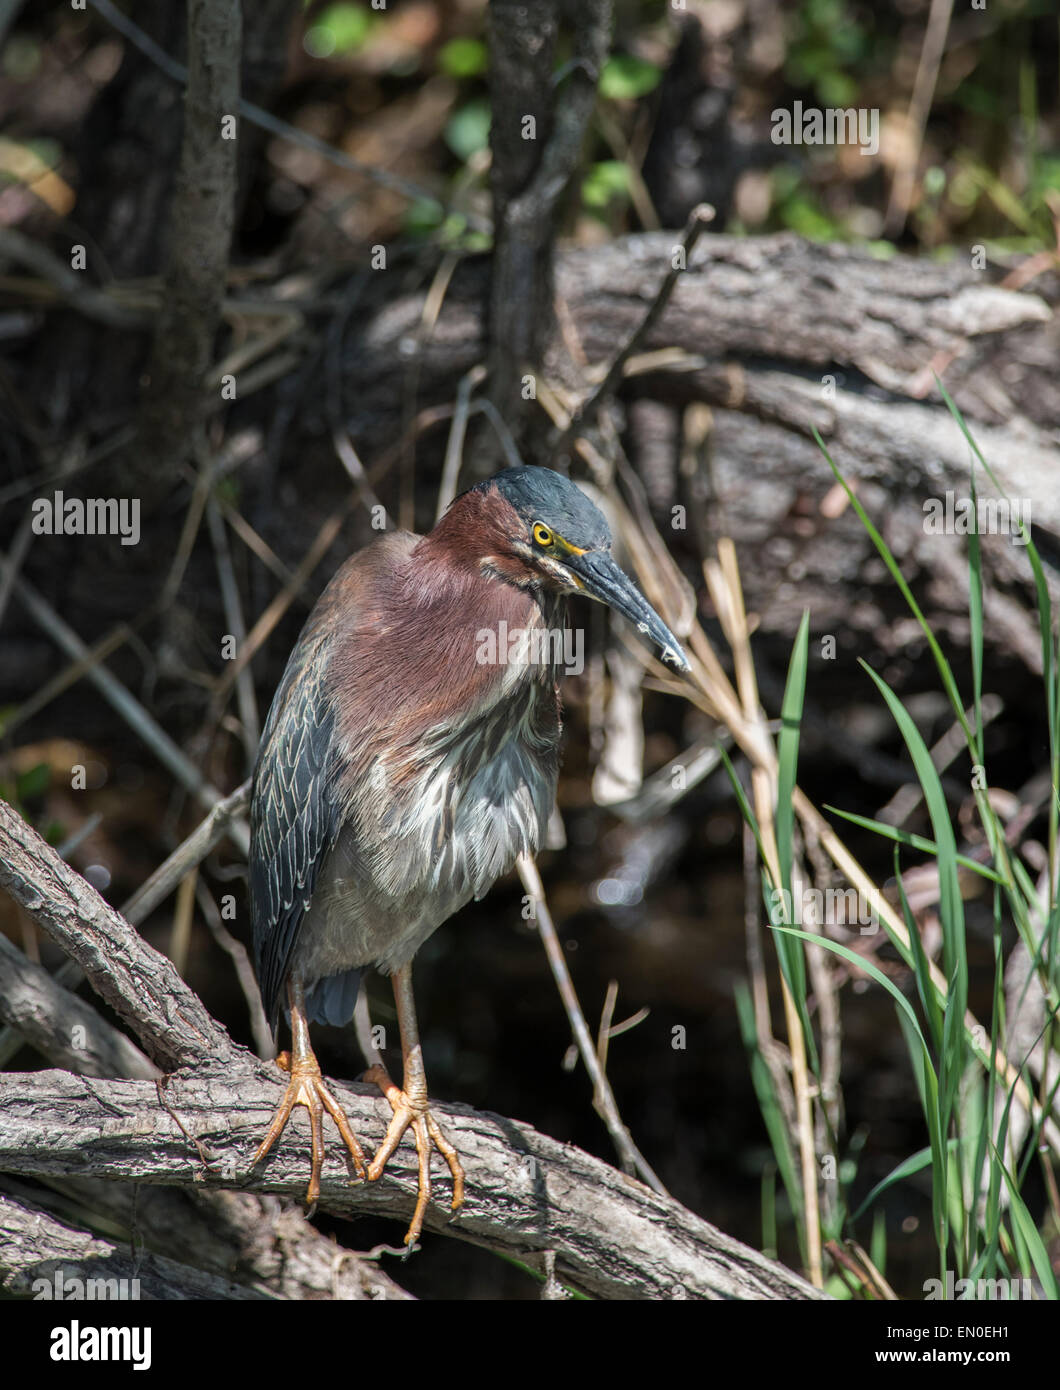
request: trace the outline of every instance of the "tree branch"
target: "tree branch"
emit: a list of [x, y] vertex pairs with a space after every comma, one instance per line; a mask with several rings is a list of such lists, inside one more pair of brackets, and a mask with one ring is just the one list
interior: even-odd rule
[[81, 1074], [99, 1077], [132, 1077], [148, 1080], [159, 1073], [133, 1042], [99, 1015], [96, 1009], [63, 986], [0, 933], [0, 1018], [54, 1065], [66, 1067]]
[[538, 366], [553, 316], [553, 247], [558, 203], [576, 168], [595, 101], [598, 76], [608, 51], [612, 21], [612, 0], [586, 0], [571, 9], [573, 55], [561, 101], [552, 66], [562, 7], [556, 0], [530, 7], [521, 0], [491, 0], [489, 11], [490, 88], [493, 115], [491, 131], [494, 239], [488, 307], [489, 345], [489, 397], [511, 429], [518, 446], [528, 442], [524, 425], [529, 411], [518, 384], [524, 371]]
[[[345, 1249], [313, 1226], [298, 1207], [279, 1198], [232, 1191], [173, 1188], [114, 1183], [99, 1179], [61, 1179], [58, 1191], [32, 1190], [15, 1179], [0, 1179], [0, 1188], [21, 1205], [41, 1208], [65, 1223], [61, 1231], [105, 1221], [108, 1230], [139, 1250], [162, 1254], [186, 1267], [270, 1293], [284, 1300], [409, 1301], [413, 1298], [374, 1261]], [[26, 1263], [21, 1257], [9, 1256], [4, 1245], [20, 1241], [20, 1218], [12, 1219], [0, 1208], [0, 1269], [17, 1270]], [[42, 1256], [68, 1263], [67, 1234], [50, 1245], [44, 1237], [37, 1244]]]
[[[137, 1287], [136, 1297], [146, 1300], [201, 1299], [254, 1300], [270, 1298], [269, 1294], [190, 1267], [162, 1255], [129, 1251], [110, 1241], [70, 1227], [24, 1197], [20, 1201], [0, 1191], [0, 1291], [11, 1297], [71, 1297], [75, 1280], [105, 1281], [111, 1287], [107, 1297], [121, 1298], [121, 1280], [129, 1292]], [[43, 1279], [47, 1293], [36, 1283]]]
[[[797, 1299], [822, 1297], [797, 1275], [721, 1233], [686, 1210], [594, 1158], [507, 1118], [435, 1102], [432, 1108], [460, 1152], [469, 1179], [465, 1204], [455, 1221], [447, 1216], [448, 1183], [441, 1183], [425, 1222], [429, 1228], [538, 1264], [545, 1251], [555, 1252], [558, 1277], [603, 1298]], [[295, 1120], [269, 1158], [251, 1173], [247, 1167], [278, 1100], [278, 1085], [259, 1068], [238, 1072], [203, 1067], [171, 1075], [160, 1093], [148, 1082], [92, 1080], [57, 1071], [0, 1076], [0, 1170], [39, 1177], [89, 1174], [123, 1182], [161, 1183], [194, 1189], [203, 1183], [302, 1198], [310, 1157], [301, 1116]], [[401, 1146], [378, 1184], [351, 1186], [340, 1144], [327, 1145], [319, 1206], [333, 1216], [369, 1212], [408, 1219], [415, 1201], [417, 1166], [412, 1147]], [[387, 1103], [371, 1090], [332, 1082], [330, 1087], [358, 1133], [371, 1144], [383, 1137]]]
[[236, 1066], [245, 1065], [249, 1054], [232, 1042], [225, 1030], [213, 1019], [166, 958], [153, 950], [119, 913], [109, 906], [89, 883], [59, 857], [6, 802], [0, 801], [0, 885], [33, 916], [42, 929], [80, 965], [95, 990], [130, 1025], [149, 1055], [164, 1071], [210, 1058]]
[[150, 497], [173, 478], [176, 463], [187, 454], [203, 412], [205, 375], [213, 360], [214, 341], [220, 322], [235, 209], [238, 143], [230, 131], [222, 131], [222, 121], [235, 121], [239, 107], [242, 16], [239, 0], [187, 0], [188, 69], [181, 157], [170, 213], [171, 242], [166, 295], [156, 329], [150, 368], [150, 386], [142, 402], [139, 441], [128, 457], [139, 460], [139, 483], [143, 488], [152, 476], [158, 479], [148, 491]]
[[[183, 1069], [159, 1082], [92, 1079], [59, 1071], [0, 1075], [0, 1170], [45, 1178], [88, 1177], [200, 1189], [202, 1184], [302, 1197], [310, 1163], [299, 1116], [264, 1164], [250, 1172], [249, 1161], [278, 1101], [279, 1075], [233, 1043], [171, 966], [6, 804], [0, 801], [0, 882], [79, 963], [95, 988], [131, 1026], [158, 1065]], [[812, 1298], [820, 1296], [795, 1274], [717, 1231], [680, 1206], [571, 1146], [561, 1145], [514, 1120], [434, 1103], [465, 1163], [469, 1190], [458, 1219], [450, 1223], [443, 1205], [431, 1203], [427, 1225], [532, 1263], [554, 1251], [558, 1275], [601, 1297]], [[338, 1144], [326, 1152], [320, 1205], [335, 1214], [370, 1211], [407, 1217], [415, 1202], [416, 1164], [411, 1147], [402, 1146], [378, 1184], [350, 1187]], [[389, 1108], [375, 1090], [332, 1083], [333, 1094], [345, 1108], [356, 1133], [381, 1139]]]

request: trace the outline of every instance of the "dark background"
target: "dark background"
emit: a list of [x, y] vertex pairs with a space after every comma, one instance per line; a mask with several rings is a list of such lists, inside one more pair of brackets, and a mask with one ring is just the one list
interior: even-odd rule
[[[752, 235], [787, 229], [821, 240], [872, 243], [929, 257], [985, 240], [1002, 266], [1055, 248], [1060, 178], [1056, 11], [1048, 3], [1002, 3], [954, 13], [921, 141], [905, 120], [930, 13], [927, 4], [690, 2], [682, 14], [660, 3], [619, 3], [609, 65], [580, 167], [561, 209], [560, 234], [588, 246], [656, 225], [678, 227], [701, 199], [716, 206], [715, 231]], [[430, 284], [449, 254], [473, 277], [489, 246], [474, 218], [488, 215], [488, 97], [482, 0], [393, 3], [382, 14], [358, 4], [248, 6], [244, 94], [297, 127], [415, 182], [457, 211], [444, 223], [430, 204], [377, 187], [308, 151], [244, 126], [229, 293], [281, 285], [310, 306], [273, 381], [213, 414], [206, 439], [224, 463], [218, 491], [293, 569], [350, 489], [331, 442], [346, 357], [372, 351], [357, 335], [371, 307]], [[538, 861], [589, 1025], [596, 1023], [609, 979], [619, 983], [618, 1021], [643, 1008], [647, 1018], [611, 1044], [608, 1071], [626, 1124], [673, 1196], [739, 1239], [760, 1247], [763, 1176], [773, 1164], [737, 1026], [732, 986], [745, 975], [743, 825], [724, 773], [715, 773], [660, 820], [636, 828], [594, 804], [590, 783], [600, 744], [598, 674], [566, 682], [567, 737], [559, 798], [568, 844]], [[180, 90], [95, 13], [40, 2], [10, 19], [0, 62], [0, 225], [61, 256], [74, 240], [91, 247], [94, 283], [156, 295], [169, 246], [166, 214], [180, 142]], [[173, 601], [157, 607], [193, 497], [194, 472], [160, 473], [142, 457], [143, 542], [125, 551], [112, 539], [38, 538], [21, 569], [90, 646], [124, 622], [131, 631], [107, 664], [222, 789], [234, 788], [250, 769], [236, 706], [215, 707], [224, 619], [210, 538], [199, 528]], [[546, 1133], [613, 1160], [582, 1065], [564, 1069], [571, 1033], [513, 877], [440, 930], [416, 958], [417, 997], [432, 1094], [525, 1120]], [[0, 622], [0, 791], [56, 843], [99, 812], [100, 823], [71, 856], [76, 868], [105, 867], [107, 900], [121, 903], [200, 818], [91, 686], [74, 682], [27, 718], [17, 717], [66, 663], [15, 600]], [[146, 369], [147, 334], [80, 315], [0, 246], [0, 546], [11, 547], [28, 502], [73, 468], [89, 495], [108, 495]], [[919, 706], [928, 743], [950, 723], [925, 657], [849, 630], [839, 671], [813, 661], [799, 778], [810, 798], [873, 816], [903, 779], [858, 757], [859, 745], [896, 760], [902, 752], [854, 658], [864, 655]], [[885, 994], [862, 979], [844, 985], [843, 1150], [857, 1166], [855, 1199], [926, 1141], [904, 1044]], [[448, 423], [422, 431], [412, 452], [386, 448], [425, 400], [412, 376], [357, 443], [385, 506], [405, 524], [431, 525]], [[488, 1253], [434, 1237], [394, 1277], [421, 1297], [536, 1297], [532, 1279]], [[987, 684], [1006, 704], [987, 741], [1013, 789], [1041, 767], [1044, 727], [1040, 690], [1025, 664], [997, 653]], [[885, 127], [881, 153], [778, 148], [769, 141], [771, 110], [793, 103], [880, 107]], [[312, 600], [342, 559], [372, 537], [364, 511], [355, 509], [252, 665], [261, 718]], [[927, 1176], [888, 1193], [889, 1280], [912, 1297], [934, 1271]], [[187, 980], [239, 1041], [252, 1044], [247, 1008], [230, 963], [197, 913], [185, 965]], [[645, 691], [646, 774], [712, 729], [686, 703]], [[776, 711], [794, 627], [768, 616], [755, 646], [767, 709]], [[969, 903], [974, 1012], [988, 1018], [992, 977], [989, 913]], [[174, 57], [184, 52], [183, 6], [150, 0], [128, 8], [134, 21]], [[236, 936], [249, 941], [242, 865], [225, 846], [202, 866], [212, 897], [237, 894]], [[250, 623], [273, 597], [277, 580], [234, 539], [235, 572]], [[315, 1038], [325, 1071], [351, 1078], [362, 1066], [352, 1034], [319, 1028]], [[356, 1250], [399, 1239], [393, 1222], [332, 1223], [338, 1239]], [[890, 851], [852, 830], [849, 844], [881, 882], [890, 874]], [[631, 906], [606, 907], [598, 883], [622, 875], [640, 891]], [[161, 951], [170, 948], [171, 902], [143, 927]], [[388, 246], [388, 275], [360, 285], [372, 246]], [[369, 980], [374, 1017], [393, 1021], [388, 983]], [[702, 592], [693, 540], [676, 538], [676, 558]], [[780, 1258], [799, 1262], [780, 1194]], [[95, 768], [88, 792], [69, 791], [71, 763]], [[246, 325], [225, 325], [217, 357], [246, 339]], [[24, 928], [5, 899], [0, 928], [21, 943]], [[601, 651], [602, 615], [576, 613]], [[1035, 289], [1053, 298], [1055, 264]], [[967, 656], [949, 652], [967, 690]], [[622, 423], [635, 455], [635, 410]], [[878, 958], [905, 979], [886, 946]], [[11, 1066], [40, 1064], [27, 1050]]]

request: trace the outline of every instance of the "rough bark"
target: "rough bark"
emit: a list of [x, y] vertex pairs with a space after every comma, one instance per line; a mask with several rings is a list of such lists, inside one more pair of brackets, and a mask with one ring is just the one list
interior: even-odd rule
[[563, 8], [558, 0], [532, 6], [517, 0], [491, 0], [489, 33], [492, 116], [491, 130], [494, 239], [488, 306], [490, 397], [521, 446], [527, 443], [528, 408], [520, 388], [522, 373], [537, 368], [553, 321], [553, 261], [558, 204], [579, 162], [585, 131], [594, 106], [597, 79], [610, 42], [611, 0], [591, 0], [571, 9], [573, 55], [563, 84], [557, 84], [552, 61]]
[[[750, 609], [762, 615], [762, 628], [790, 635], [807, 605], [817, 628], [902, 646], [887, 578], [853, 512], [837, 517], [820, 510], [835, 481], [812, 435], [816, 427], [839, 468], [854, 484], [925, 603], [929, 618], [949, 640], [968, 641], [965, 537], [925, 533], [924, 503], [929, 498], [969, 496], [971, 452], [935, 387], [930, 369], [936, 369], [1009, 496], [1032, 500], [1035, 536], [1048, 566], [1060, 545], [1060, 495], [1055, 486], [1056, 448], [1060, 433], [1060, 321], [1050, 308], [1060, 297], [1056, 276], [1040, 278], [1040, 294], [1005, 290], [960, 262], [930, 262], [899, 256], [884, 261], [853, 247], [815, 245], [788, 234], [756, 240], [704, 235], [646, 347], [672, 351], [667, 362], [636, 361], [623, 389], [623, 401], [658, 400], [679, 411], [693, 404], [709, 407], [703, 450], [710, 472], [667, 497], [653, 490], [652, 503], [660, 519], [678, 502], [687, 505], [691, 535], [701, 526], [736, 538]], [[557, 256], [556, 284], [591, 367], [603, 369], [633, 332], [669, 269], [677, 237], [656, 232], [597, 247], [566, 249]], [[400, 408], [402, 338], [419, 319], [420, 299], [389, 302], [365, 322], [348, 358], [350, 400], [362, 402], [348, 426], [366, 457], [384, 447]], [[483, 354], [483, 326], [477, 306], [482, 270], [470, 265], [455, 282], [417, 368], [424, 400], [451, 399], [457, 381]], [[1040, 664], [1040, 642], [1029, 609], [1026, 552], [1002, 535], [984, 537], [990, 642], [1034, 671]], [[556, 332], [546, 355], [550, 373], [580, 398], [587, 392]], [[653, 437], [650, 415], [634, 419], [633, 454], [664, 457], [673, 440]], [[656, 414], [660, 429], [670, 430], [673, 418]], [[978, 469], [980, 491], [994, 493]], [[850, 604], [855, 585], [865, 602]]]
[[[459, 1106], [434, 1103], [435, 1114], [460, 1153], [468, 1177], [465, 1206], [454, 1220], [447, 1211], [448, 1181], [438, 1181], [426, 1227], [535, 1263], [544, 1251], [555, 1251], [557, 1276], [601, 1298], [794, 1299], [822, 1297], [796, 1275], [728, 1237], [683, 1208], [572, 1146], [559, 1144], [520, 1122]], [[278, 1083], [258, 1068], [213, 1070], [204, 1066], [172, 1075], [163, 1088], [164, 1107], [151, 1082], [92, 1080], [57, 1071], [0, 1076], [0, 1170], [27, 1176], [94, 1176], [125, 1182], [158, 1183], [192, 1189], [202, 1183], [302, 1198], [307, 1180], [309, 1155], [303, 1123], [297, 1119], [261, 1167], [248, 1171], [250, 1159], [280, 1096]], [[328, 1143], [321, 1183], [320, 1209], [334, 1215], [368, 1212], [408, 1218], [414, 1203], [417, 1165], [413, 1148], [403, 1144], [378, 1184], [352, 1186], [340, 1144]], [[363, 1142], [376, 1143], [383, 1135], [390, 1108], [377, 1092], [332, 1082], [332, 1090]]]
[[[308, 1155], [297, 1120], [262, 1165], [248, 1171], [249, 1161], [279, 1099], [279, 1075], [230, 1041], [173, 969], [5, 804], [0, 802], [0, 882], [79, 963], [93, 984], [127, 1022], [159, 1065], [184, 1066], [160, 1082], [97, 1079], [59, 1071], [0, 1075], [0, 1171], [40, 1178], [97, 1178], [199, 1189], [201, 1184], [300, 1197], [307, 1181]], [[818, 1298], [802, 1280], [602, 1162], [512, 1120], [436, 1103], [433, 1108], [463, 1156], [469, 1188], [464, 1207], [453, 1223], [438, 1200], [430, 1206], [427, 1226], [527, 1259], [553, 1251], [560, 1276], [601, 1297]], [[403, 1145], [378, 1184], [350, 1186], [338, 1144], [327, 1148], [320, 1205], [336, 1215], [363, 1210], [408, 1216], [415, 1200], [416, 1165], [412, 1149]], [[333, 1092], [361, 1136], [382, 1137], [390, 1110], [378, 1091], [333, 1083]]]
[[[704, 235], [648, 343], [651, 349], [672, 348], [705, 360], [671, 364], [664, 374], [671, 393], [772, 421], [805, 441], [815, 423], [827, 437], [841, 429], [848, 410], [876, 403], [883, 418], [869, 418], [856, 438], [861, 473], [893, 473], [890, 410], [901, 405], [922, 425], [940, 421], [945, 410], [925, 372], [934, 360], [953, 359], [941, 376], [967, 417], [1002, 427], [1011, 444], [1041, 452], [1051, 441], [1020, 430], [1022, 420], [1047, 431], [1060, 425], [1060, 382], [1055, 371], [1056, 322], [1048, 304], [1036, 294], [1004, 290], [957, 262], [928, 262], [900, 256], [884, 261], [856, 248], [813, 244], [784, 233], [756, 240]], [[664, 232], [621, 239], [603, 246], [565, 249], [557, 256], [557, 288], [570, 310], [583, 349], [591, 364], [607, 365], [618, 346], [633, 332], [667, 272], [678, 236]], [[402, 339], [420, 319], [421, 294], [388, 302], [363, 322], [349, 354], [350, 400], [361, 403], [348, 424], [362, 438], [393, 422], [401, 388]], [[475, 263], [458, 275], [418, 364], [425, 396], [453, 396], [456, 380], [483, 355], [484, 329], [478, 304], [484, 267]], [[571, 377], [566, 355], [553, 343], [552, 361], [567, 385], [585, 387]], [[899, 442], [901, 463], [910, 452], [918, 432], [907, 416]], [[935, 440], [922, 438], [914, 456], [920, 463]], [[835, 375], [835, 401], [822, 390], [825, 375]]]
[[236, 201], [238, 140], [222, 130], [223, 121], [236, 122], [239, 103], [242, 18], [239, 0], [188, 0], [188, 74], [180, 165], [170, 212], [171, 249], [162, 311], [157, 322], [137, 441], [128, 455], [134, 488], [155, 497], [173, 483], [176, 466], [192, 452], [205, 405], [205, 377], [212, 360], [225, 288]]
[[113, 1242], [69, 1226], [26, 1198], [18, 1201], [0, 1191], [0, 1291], [10, 1297], [71, 1296], [73, 1281], [102, 1281], [110, 1289], [92, 1297], [121, 1298], [121, 1284], [126, 1286], [125, 1298], [135, 1296], [145, 1301], [201, 1299], [249, 1300], [266, 1299], [273, 1295], [152, 1253], [130, 1252]]
[[42, 929], [79, 964], [95, 990], [130, 1025], [153, 1060], [165, 1070], [209, 1058], [237, 1067], [250, 1055], [233, 1043], [223, 1028], [213, 1020], [167, 959], [151, 948], [119, 913], [109, 906], [89, 883], [63, 862], [7, 803], [0, 800], [0, 885], [33, 916]]
[[[25, 1253], [12, 1251], [38, 1210], [60, 1219], [61, 1238], [49, 1243], [53, 1228], [42, 1229], [35, 1246], [40, 1258], [62, 1263], [65, 1277], [73, 1274], [69, 1266], [69, 1230], [105, 1218], [110, 1231], [117, 1225], [131, 1248], [160, 1255], [193, 1273], [284, 1300], [411, 1301], [408, 1294], [374, 1262], [343, 1248], [310, 1224], [300, 1209], [278, 1198], [242, 1192], [141, 1186], [94, 1179], [62, 1179], [61, 1192], [29, 1191], [16, 1179], [0, 1179], [0, 1189], [7, 1189], [7, 1204], [0, 1203], [0, 1269], [7, 1267], [10, 1293], [19, 1292], [9, 1281], [28, 1266]], [[222, 1288], [204, 1288], [203, 1297], [227, 1297]]]
[[53, 1064], [90, 1076], [151, 1078], [159, 1074], [142, 1052], [120, 1031], [104, 1021], [92, 1006], [55, 981], [45, 969], [31, 961], [0, 933], [0, 1018]]

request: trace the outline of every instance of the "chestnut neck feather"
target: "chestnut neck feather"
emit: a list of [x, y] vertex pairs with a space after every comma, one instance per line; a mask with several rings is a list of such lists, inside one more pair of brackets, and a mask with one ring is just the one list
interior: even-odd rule
[[525, 526], [518, 514], [495, 488], [483, 492], [471, 491], [458, 497], [432, 530], [419, 543], [414, 553], [428, 560], [480, 572], [482, 560], [488, 557], [504, 558], [516, 562], [527, 579], [533, 577], [523, 561], [511, 551], [509, 538], [524, 531]]
[[[339, 716], [349, 738], [369, 754], [377, 739], [411, 748], [427, 729], [460, 725], [477, 710], [489, 705], [513, 674], [510, 667], [480, 662], [477, 656], [482, 632], [530, 628], [559, 621], [563, 605], [562, 597], [526, 584], [533, 576], [523, 560], [512, 552], [507, 538], [524, 527], [517, 513], [494, 489], [461, 495], [431, 533], [414, 543], [406, 536], [399, 556], [397, 536], [361, 552], [356, 615], [341, 637], [331, 672], [334, 688], [343, 692]], [[528, 665], [518, 683], [547, 681], [554, 701], [554, 673]]]

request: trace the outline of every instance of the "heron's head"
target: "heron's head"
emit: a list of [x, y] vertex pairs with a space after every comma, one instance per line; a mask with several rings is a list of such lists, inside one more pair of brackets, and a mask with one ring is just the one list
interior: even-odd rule
[[490, 543], [479, 562], [501, 574], [505, 580], [527, 587], [540, 587], [567, 594], [582, 594], [608, 606], [632, 622], [644, 640], [658, 648], [663, 659], [682, 672], [691, 669], [681, 644], [610, 554], [612, 539], [605, 517], [588, 496], [562, 474], [543, 467], [521, 466], [507, 469], [456, 498], [445, 520], [449, 545], [461, 545], [461, 510], [468, 511], [467, 543], [481, 545], [481, 503], [488, 505]]

